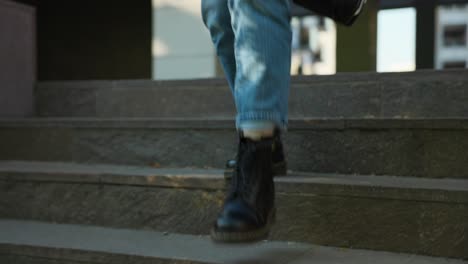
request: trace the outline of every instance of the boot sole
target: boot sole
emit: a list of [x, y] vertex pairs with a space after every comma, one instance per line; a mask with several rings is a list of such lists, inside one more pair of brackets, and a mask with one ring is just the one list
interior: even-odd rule
[[276, 220], [276, 209], [273, 209], [268, 218], [267, 222], [265, 226], [256, 230], [251, 231], [247, 232], [223, 232], [217, 231], [212, 227], [211, 233], [211, 237], [214, 242], [223, 243], [244, 243], [261, 241], [267, 239], [269, 235], [271, 228]]

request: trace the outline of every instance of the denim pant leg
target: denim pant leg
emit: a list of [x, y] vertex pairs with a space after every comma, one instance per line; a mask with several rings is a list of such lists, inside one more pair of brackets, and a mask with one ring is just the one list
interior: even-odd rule
[[236, 121], [238, 129], [256, 129], [271, 122], [281, 129], [286, 129], [288, 117], [288, 103], [290, 80], [291, 48], [290, 5], [289, 0], [228, 0], [234, 36], [234, 43], [236, 67], [234, 86], [235, 98], [238, 111]]
[[234, 34], [231, 23], [231, 17], [228, 6], [228, 0], [202, 0], [202, 15], [204, 23], [209, 30], [219, 59], [225, 73], [229, 85], [234, 96], [234, 84], [236, 72], [236, 66], [234, 52]]

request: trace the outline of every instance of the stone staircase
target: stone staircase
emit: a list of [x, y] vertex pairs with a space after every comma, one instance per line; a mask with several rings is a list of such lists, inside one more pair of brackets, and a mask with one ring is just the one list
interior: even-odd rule
[[[297, 77], [293, 78], [289, 103], [289, 113], [291, 118], [393, 118], [434, 118], [467, 117], [468, 111], [466, 88], [468, 84], [467, 70], [451, 70], [449, 71], [422, 71], [407, 73], [345, 73], [329, 76]], [[40, 83], [36, 90], [36, 110], [40, 117], [67, 117], [128, 118], [128, 117], [147, 118], [226, 118], [231, 119], [235, 111], [231, 94], [224, 80], [216, 79], [212, 80], [164, 81], [96, 81], [50, 82]]]
[[429, 264], [462, 264], [467, 262], [459, 260], [437, 258], [393, 253], [361, 250], [348, 250], [297, 243], [287, 242], [265, 242], [248, 245], [227, 246], [212, 243], [207, 237], [165, 233], [143, 230], [103, 228], [104, 227], [40, 223], [23, 221], [0, 220], [0, 230], [3, 235], [0, 239], [0, 260], [4, 263], [29, 264], [58, 263], [62, 264], [95, 263], [105, 264], [109, 263], [122, 264], [136, 263], [141, 264], [157, 263], [184, 264], [229, 263], [257, 264], [261, 263], [270, 264], [348, 263], [352, 264], [373, 263], [391, 264], [396, 263]]
[[276, 178], [278, 218], [269, 242], [230, 246], [213, 244], [206, 236], [222, 202], [225, 184], [222, 174], [223, 162], [235, 153], [236, 137], [232, 115], [234, 111], [228, 88], [222, 80], [164, 81], [104, 81], [39, 83], [36, 93], [37, 118], [0, 120], [0, 263], [323, 263], [468, 263], [468, 234], [468, 103], [468, 71], [423, 71], [412, 73], [379, 74], [361, 73], [321, 77], [303, 77], [294, 79], [291, 94], [291, 121], [285, 141], [290, 170], [288, 176]]
[[[199, 119], [148, 119], [126, 118], [113, 119], [79, 118], [40, 118], [38, 119], [8, 120], [0, 121], [0, 160], [28, 160], [137, 165], [141, 166], [221, 168], [227, 159], [234, 155], [237, 140], [233, 120]], [[285, 138], [286, 150], [290, 169], [294, 171], [352, 174], [405, 176], [439, 178], [461, 178], [468, 179], [468, 119], [459, 118], [441, 119], [313, 119], [297, 119], [290, 120], [289, 131]]]

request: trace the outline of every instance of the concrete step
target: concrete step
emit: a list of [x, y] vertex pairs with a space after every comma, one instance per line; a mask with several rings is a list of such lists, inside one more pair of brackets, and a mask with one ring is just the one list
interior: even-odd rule
[[[39, 119], [0, 120], [0, 160], [11, 160], [70, 161], [84, 163], [102, 163], [140, 165], [153, 165], [163, 167], [205, 167], [222, 168], [226, 160], [234, 156], [237, 143], [237, 138], [233, 120], [213, 119], [109, 119], [68, 118], [58, 119]], [[468, 119], [304, 119], [291, 119], [289, 131], [284, 137], [290, 170], [297, 171], [351, 174], [408, 176], [436, 178], [468, 178]]]
[[[452, 179], [429, 179], [402, 177], [319, 174], [296, 174], [276, 179], [278, 217], [270, 239], [282, 241], [292, 241], [350, 248], [356, 248], [468, 259], [468, 180]], [[213, 170], [178, 169], [158, 169], [147, 167], [11, 161], [1, 161], [0, 166], [0, 218], [41, 221], [69, 224], [95, 225], [116, 228], [127, 228], [196, 235], [207, 235], [222, 203], [225, 184], [221, 171]]]
[[319, 246], [308, 244], [285, 242], [275, 242], [267, 241], [253, 244], [235, 245], [225, 245], [212, 243], [208, 237], [165, 233], [126, 229], [116, 229], [93, 226], [65, 225], [26, 221], [0, 220], [0, 262], [4, 263], [27, 264], [52, 264], [59, 263], [66, 264], [87, 263], [91, 264], [106, 263], [124, 264], [139, 263], [162, 263], [179, 264], [237, 263], [300, 264], [310, 263], [325, 264], [372, 264], [376, 263], [389, 264], [405, 263], [422, 264], [464, 264], [468, 262], [461, 260], [362, 250], [353, 250]]
[[[421, 71], [406, 73], [344, 73], [331, 76], [313, 76], [293, 78], [290, 99], [290, 117], [295, 118], [301, 117], [330, 118], [344, 117], [349, 118], [362, 118], [366, 117], [385, 118], [403, 117], [408, 118], [437, 118], [468, 117], [468, 70], [455, 70], [451, 71]], [[122, 81], [94, 81], [48, 82], [39, 83], [35, 92], [36, 97], [37, 115], [45, 117], [137, 117], [170, 118], [180, 117], [187, 118], [232, 118], [235, 112], [232, 96], [225, 81], [220, 79], [207, 79], [205, 80], [175, 81], [154, 81], [144, 80]]]

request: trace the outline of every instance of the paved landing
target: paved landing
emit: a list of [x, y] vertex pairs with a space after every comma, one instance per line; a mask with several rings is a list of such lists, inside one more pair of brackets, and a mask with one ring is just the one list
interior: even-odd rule
[[[208, 237], [165, 233], [140, 230], [116, 229], [92, 226], [66, 225], [27, 221], [0, 220], [0, 261], [4, 255], [6, 259], [12, 256], [22, 256], [52, 259], [73, 262], [83, 262], [96, 263], [105, 263], [106, 258], [97, 256], [101, 254], [111, 256], [115, 259], [122, 258], [127, 258], [127, 263], [138, 263], [138, 258], [159, 260], [154, 263], [236, 263], [240, 264], [257, 263], [278, 263], [303, 264], [308, 263], [321, 264], [360, 263], [399, 264], [403, 263], [422, 264], [457, 264], [468, 263], [468, 261], [374, 251], [343, 249], [288, 242], [267, 241], [243, 245], [226, 245], [213, 243]], [[132, 257], [133, 261], [128, 259], [128, 255]]]

